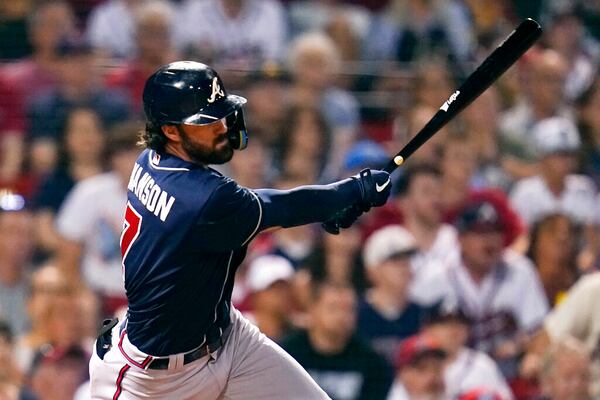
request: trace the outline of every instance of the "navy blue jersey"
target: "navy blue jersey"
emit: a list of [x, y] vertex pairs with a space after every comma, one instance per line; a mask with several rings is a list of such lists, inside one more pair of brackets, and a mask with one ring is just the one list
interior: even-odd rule
[[229, 324], [229, 307], [235, 271], [245, 257], [246, 245], [259, 229], [262, 213], [262, 205], [256, 193], [239, 186], [231, 179], [208, 167], [191, 163], [165, 153], [158, 154], [152, 150], [144, 150], [135, 164], [128, 187], [128, 200], [123, 233], [121, 239], [125, 286], [129, 303], [127, 330], [130, 341], [143, 351], [156, 357], [188, 351], [197, 347]]

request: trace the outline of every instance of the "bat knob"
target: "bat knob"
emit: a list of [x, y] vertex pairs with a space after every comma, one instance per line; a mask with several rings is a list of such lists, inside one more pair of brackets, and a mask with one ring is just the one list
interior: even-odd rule
[[395, 156], [393, 160], [396, 165], [399, 166], [403, 164], [404, 160], [405, 159], [401, 156]]

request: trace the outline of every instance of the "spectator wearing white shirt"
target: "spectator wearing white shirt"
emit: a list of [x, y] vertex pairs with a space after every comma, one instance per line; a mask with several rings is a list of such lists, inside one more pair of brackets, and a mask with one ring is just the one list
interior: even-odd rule
[[137, 123], [128, 123], [114, 128], [108, 141], [111, 147], [110, 163], [111, 171], [88, 178], [78, 183], [68, 195], [57, 216], [57, 230], [62, 239], [56, 254], [60, 263], [75, 279], [80, 279], [91, 289], [103, 296], [104, 313], [111, 313], [126, 302], [122, 278], [122, 267], [119, 241], [122, 225], [127, 186], [133, 165], [139, 153], [139, 149], [136, 144], [139, 127]]
[[531, 226], [542, 217], [550, 213], [562, 212], [580, 224], [591, 224], [597, 221], [597, 209], [595, 200], [596, 189], [592, 180], [587, 176], [574, 174], [576, 170], [576, 155], [581, 143], [578, 130], [570, 120], [559, 117], [553, 117], [541, 121], [534, 126], [531, 132], [539, 159], [539, 171], [537, 175], [522, 179], [516, 183], [510, 194], [510, 200], [514, 208], [527, 224]]
[[434, 165], [424, 164], [415, 164], [406, 168], [400, 178], [393, 184], [398, 195], [395, 202], [401, 211], [403, 218], [403, 225], [415, 238], [418, 250], [412, 260], [412, 265], [416, 281], [427, 274], [427, 269], [437, 269], [448, 260], [459, 256], [458, 252], [459, 248], [458, 237], [456, 230], [453, 226], [442, 222], [443, 215], [442, 192], [442, 181], [441, 172]]
[[209, 64], [217, 64], [231, 68], [247, 68], [256, 67], [267, 61], [280, 61], [284, 55], [288, 28], [283, 7], [279, 2], [272, 0], [186, 0], [181, 3], [180, 14], [175, 29], [176, 43], [185, 53], [189, 53]]
[[516, 362], [529, 333], [534, 331], [542, 322], [548, 310], [547, 300], [535, 268], [527, 258], [513, 251], [505, 249], [503, 241], [503, 226], [505, 222], [494, 204], [487, 201], [471, 201], [458, 216], [455, 224], [458, 230], [461, 256], [455, 261], [425, 277], [413, 291], [413, 296], [423, 304], [434, 304], [441, 301], [449, 309], [461, 309], [471, 320], [470, 345], [489, 354], [499, 365], [507, 379], [516, 376]]
[[93, 47], [103, 52], [106, 56], [123, 59], [131, 57], [135, 52], [135, 30], [134, 15], [136, 8], [147, 0], [109, 0], [94, 8], [90, 14], [88, 19], [86, 36]]
[[437, 341], [447, 354], [447, 365], [444, 372], [444, 378], [447, 398], [454, 399], [460, 395], [478, 389], [484, 389], [499, 394], [501, 400], [512, 400], [514, 397], [507, 383], [495, 362], [485, 353], [467, 347], [469, 335], [469, 318], [460, 310], [446, 310], [441, 307], [434, 307], [424, 320], [423, 334], [428, 336]]

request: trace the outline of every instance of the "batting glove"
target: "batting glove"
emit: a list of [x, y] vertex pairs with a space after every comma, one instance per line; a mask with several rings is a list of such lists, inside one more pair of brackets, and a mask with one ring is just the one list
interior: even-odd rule
[[389, 174], [384, 171], [364, 169], [358, 175], [351, 177], [358, 182], [360, 193], [360, 198], [355, 204], [340, 211], [329, 220], [322, 224], [323, 228], [328, 232], [334, 234], [338, 234], [341, 228], [348, 228], [355, 222], [362, 213], [369, 211], [371, 207], [377, 207], [385, 204], [390, 193], [391, 187], [391, 182]]

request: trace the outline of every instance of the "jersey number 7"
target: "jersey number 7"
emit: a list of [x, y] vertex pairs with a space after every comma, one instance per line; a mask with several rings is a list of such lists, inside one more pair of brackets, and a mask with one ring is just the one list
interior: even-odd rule
[[124, 265], [125, 259], [133, 243], [139, 235], [141, 227], [142, 218], [140, 214], [135, 210], [129, 202], [128, 202], [126, 207], [123, 230], [121, 235], [120, 242], [122, 261], [123, 270], [122, 271], [124, 274]]

